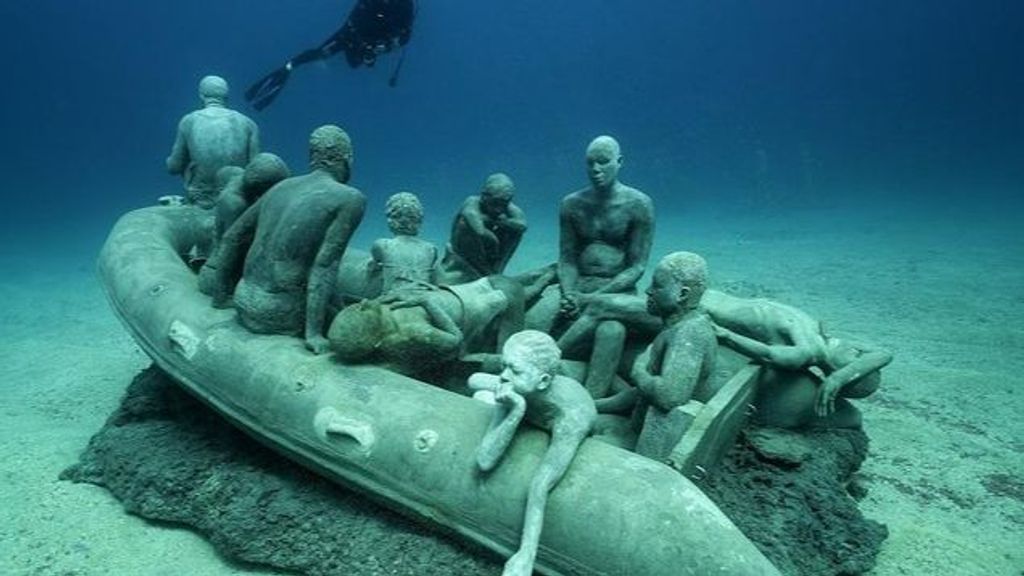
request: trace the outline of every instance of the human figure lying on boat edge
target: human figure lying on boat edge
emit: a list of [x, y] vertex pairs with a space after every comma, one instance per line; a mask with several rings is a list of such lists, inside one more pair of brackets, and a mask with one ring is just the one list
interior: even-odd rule
[[[253, 84], [245, 93], [246, 100], [257, 110], [262, 110], [271, 104], [281, 92], [294, 68], [308, 63], [326, 59], [342, 51], [350, 67], [355, 68], [362, 66], [373, 67], [378, 57], [406, 45], [411, 37], [413, 24], [417, 10], [415, 0], [358, 0], [342, 26], [319, 46], [303, 51]], [[404, 57], [404, 49], [389, 80], [389, 85], [396, 86]]]

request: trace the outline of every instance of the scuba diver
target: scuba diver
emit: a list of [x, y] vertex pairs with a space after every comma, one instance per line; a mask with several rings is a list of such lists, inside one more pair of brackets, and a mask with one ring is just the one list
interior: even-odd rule
[[[407, 44], [410, 38], [417, 8], [414, 0], [358, 0], [339, 30], [317, 47], [302, 52], [252, 85], [245, 93], [246, 100], [257, 110], [262, 110], [274, 100], [283, 88], [294, 68], [307, 63], [329, 58], [339, 52], [343, 52], [350, 67], [355, 68], [362, 66], [373, 67], [377, 57]], [[395, 86], [404, 58], [404, 50], [389, 80], [389, 86]]]

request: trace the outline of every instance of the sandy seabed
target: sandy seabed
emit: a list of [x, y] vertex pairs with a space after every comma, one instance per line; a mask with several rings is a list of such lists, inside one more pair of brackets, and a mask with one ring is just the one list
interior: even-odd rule
[[[859, 403], [873, 446], [862, 471], [870, 493], [860, 504], [866, 516], [887, 524], [890, 531], [873, 576], [952, 574], [964, 576], [1024, 575], [1024, 283], [1024, 237], [1011, 217], [968, 209], [928, 215], [893, 206], [869, 212], [820, 209], [780, 217], [770, 214], [690, 215], [660, 219], [652, 260], [678, 248], [696, 251], [708, 258], [714, 284], [741, 286], [802, 307], [823, 319], [834, 334], [866, 339], [894, 350], [897, 360], [884, 371], [883, 387], [876, 395]], [[229, 563], [200, 537], [186, 530], [152, 524], [130, 515], [102, 488], [58, 481], [59, 473], [73, 462], [116, 405], [134, 375], [150, 363], [110, 312], [94, 275], [94, 258], [102, 237], [81, 238], [70, 251], [36, 247], [35, 252], [0, 251], [0, 412], [0, 475], [0, 574], [55, 574], [219, 575], [272, 573]], [[554, 259], [557, 231], [533, 229], [512, 267], [524, 268]]]

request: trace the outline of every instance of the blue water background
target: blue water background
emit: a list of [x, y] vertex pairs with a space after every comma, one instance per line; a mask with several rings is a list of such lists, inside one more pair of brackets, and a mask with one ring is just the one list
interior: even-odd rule
[[622, 179], [651, 193], [661, 214], [698, 214], [706, 210], [762, 211], [767, 217], [798, 218], [807, 207], [891, 206], [926, 212], [929, 207], [1019, 213], [1024, 185], [1024, 2], [1008, 0], [701, 1], [519, 0], [514, 2], [423, 0], [399, 86], [386, 85], [395, 57], [384, 58], [374, 70], [350, 70], [341, 59], [297, 70], [282, 97], [263, 114], [247, 108], [240, 95], [247, 85], [300, 50], [316, 45], [338, 27], [353, 2], [320, 0], [232, 0], [132, 1], [37, 0], [0, 3], [4, 84], [0, 94], [0, 158], [4, 177], [0, 239], [5, 252], [50, 243], [59, 249], [95, 251], [116, 215], [181, 188], [162, 168], [179, 117], [196, 106], [196, 82], [205, 73], [223, 74], [233, 85], [233, 105], [260, 122], [265, 149], [281, 154], [297, 172], [305, 167], [307, 135], [319, 123], [337, 123], [351, 132], [357, 149], [354, 182], [372, 202], [358, 241], [364, 245], [384, 230], [380, 213], [386, 196], [401, 189], [417, 192], [429, 207], [427, 233], [442, 243], [452, 211], [491, 171], [507, 171], [518, 183], [518, 199], [542, 239], [552, 237], [558, 197], [586, 183], [581, 156], [589, 139], [604, 132], [618, 136], [628, 159]]

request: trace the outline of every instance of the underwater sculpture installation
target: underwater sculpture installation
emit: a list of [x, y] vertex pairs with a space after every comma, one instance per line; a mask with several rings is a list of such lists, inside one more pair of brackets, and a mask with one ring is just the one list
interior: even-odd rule
[[[256, 334], [242, 327], [233, 308], [218, 309], [199, 291], [197, 278], [182, 256], [211, 233], [208, 213], [193, 206], [147, 208], [128, 213], [114, 226], [99, 258], [100, 278], [114, 310], [139, 344], [172, 378], [235, 424], [282, 453], [350, 487], [364, 491], [404, 513], [447, 528], [506, 556], [517, 550], [530, 483], [548, 440], [542, 430], [520, 429], [498, 467], [484, 477], [477, 469], [475, 453], [489, 426], [491, 410], [483, 403], [374, 366], [345, 366], [327, 355], [310, 354], [300, 338], [279, 334]], [[571, 466], [548, 500], [535, 569], [544, 574], [629, 573], [659, 575], [693, 574], [774, 575], [779, 573], [694, 484], [670, 467], [590, 438], [582, 442]]]
[[795, 429], [811, 426], [818, 427], [853, 428], [861, 426], [861, 414], [847, 398], [863, 398], [875, 392], [880, 384], [880, 371], [893, 360], [891, 352], [866, 344], [849, 342], [826, 334], [820, 321], [798, 308], [763, 298], [750, 299], [734, 296], [715, 290], [707, 290], [701, 301], [701, 307], [713, 320], [719, 341], [765, 366], [760, 375], [756, 420], [764, 426]]
[[227, 108], [228, 84], [222, 77], [210, 75], [203, 78], [199, 84], [199, 95], [204, 107], [186, 115], [180, 120], [171, 152], [166, 161], [168, 173], [184, 176], [185, 203], [194, 203], [206, 208], [213, 207], [219, 188], [217, 184], [217, 171], [226, 166], [245, 167], [259, 152], [259, 133], [257, 125], [242, 113]]

